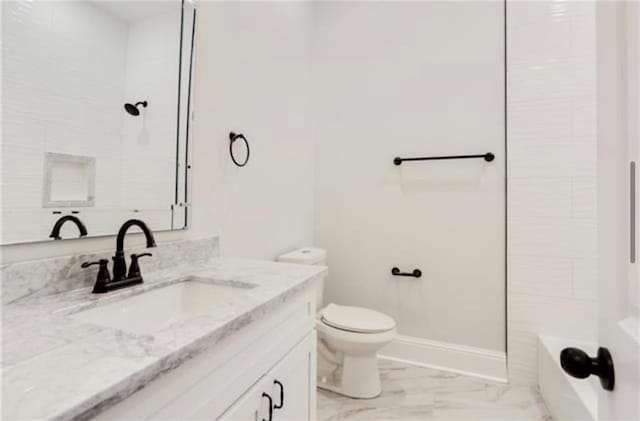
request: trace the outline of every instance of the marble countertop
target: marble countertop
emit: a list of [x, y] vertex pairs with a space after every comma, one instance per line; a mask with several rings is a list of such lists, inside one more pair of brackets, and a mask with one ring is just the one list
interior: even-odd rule
[[[217, 259], [198, 266], [181, 266], [145, 274], [145, 284], [105, 294], [91, 294], [91, 288], [83, 288], [59, 294], [21, 299], [2, 307], [2, 418], [7, 420], [22, 419], [81, 419], [128, 396], [162, 374], [217, 343], [242, 327], [276, 309], [302, 289], [324, 276], [327, 268], [241, 259]], [[80, 311], [114, 301], [149, 290], [194, 278], [206, 278], [216, 284], [248, 284], [252, 286], [238, 300], [202, 315], [177, 322], [152, 334], [135, 334], [79, 321], [71, 316]]]

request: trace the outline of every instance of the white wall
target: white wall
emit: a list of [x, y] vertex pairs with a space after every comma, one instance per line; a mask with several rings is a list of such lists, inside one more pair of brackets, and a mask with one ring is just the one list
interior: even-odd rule
[[513, 2], [507, 6], [508, 74], [508, 144], [509, 148], [508, 233], [508, 349], [510, 378], [515, 381], [533, 382], [537, 379], [536, 336], [542, 333], [578, 339], [595, 339], [596, 332], [597, 216], [596, 196], [595, 29], [594, 2]]
[[[310, 128], [308, 55], [309, 51], [310, 3], [282, 2], [203, 2], [200, 7], [198, 29], [196, 88], [196, 157], [202, 144], [206, 143], [215, 150], [215, 157], [204, 164], [208, 167], [208, 175], [196, 179], [194, 184], [208, 192], [212, 206], [208, 217], [221, 231], [221, 255], [272, 259], [282, 252], [313, 243], [313, 134]], [[237, 168], [231, 163], [228, 152], [230, 131], [244, 133], [251, 144], [251, 159], [245, 168]]]
[[[156, 233], [156, 239], [160, 242], [186, 238], [202, 238], [222, 234], [222, 255], [264, 258], [273, 258], [283, 251], [312, 243], [313, 237], [313, 138], [307, 118], [307, 92], [308, 12], [306, 4], [288, 3], [241, 3], [201, 2], [198, 18], [193, 142], [192, 227], [187, 231]], [[5, 246], [0, 247], [3, 263], [90, 251], [108, 250], [115, 248], [115, 238], [111, 237]], [[251, 162], [241, 170], [231, 166], [228, 154], [229, 130], [243, 131], [252, 144]], [[126, 244], [143, 244], [141, 237], [132, 236]]]
[[[330, 274], [326, 284], [326, 299], [337, 303], [364, 306], [387, 313], [396, 319], [400, 335], [501, 352], [503, 364], [505, 344], [504, 203], [504, 107], [503, 8], [500, 2], [317, 2], [314, 12], [314, 99], [316, 119], [317, 185], [316, 233], [318, 245], [328, 249]], [[393, 157], [482, 153], [492, 151], [497, 157], [491, 164], [481, 160], [416, 163], [395, 167]], [[390, 271], [394, 265], [409, 271], [419, 267], [424, 273], [422, 279], [392, 277]]]

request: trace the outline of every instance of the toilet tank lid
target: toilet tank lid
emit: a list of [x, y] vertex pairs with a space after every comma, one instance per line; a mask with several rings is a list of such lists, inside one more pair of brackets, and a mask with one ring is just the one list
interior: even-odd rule
[[322, 263], [324, 263], [326, 259], [326, 250], [318, 248], [308, 247], [304, 247], [285, 254], [279, 256], [278, 261], [282, 262], [302, 264], [311, 265]]

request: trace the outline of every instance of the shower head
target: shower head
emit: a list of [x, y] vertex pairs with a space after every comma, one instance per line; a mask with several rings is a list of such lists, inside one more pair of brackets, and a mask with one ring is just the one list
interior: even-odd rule
[[147, 101], [140, 101], [134, 104], [129, 103], [125, 103], [124, 107], [126, 111], [126, 112], [133, 116], [137, 116], [141, 113], [138, 107], [140, 104], [144, 108], [146, 108], [148, 104]]

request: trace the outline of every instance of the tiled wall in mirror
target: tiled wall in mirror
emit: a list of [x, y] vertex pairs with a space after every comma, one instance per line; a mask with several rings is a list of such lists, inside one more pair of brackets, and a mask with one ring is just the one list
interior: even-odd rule
[[[48, 240], [56, 219], [71, 213], [83, 222], [90, 236], [113, 235], [124, 220], [132, 218], [142, 219], [154, 230], [184, 229], [187, 225], [186, 202], [189, 96], [195, 14], [192, 4], [180, 0], [158, 1], [111, 1], [107, 0], [37, 1], [2, 1], [2, 121], [2, 244]], [[77, 228], [70, 224], [63, 229], [61, 238], [78, 238]]]

